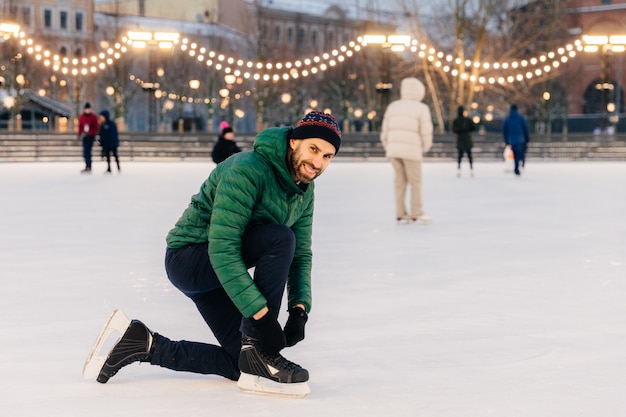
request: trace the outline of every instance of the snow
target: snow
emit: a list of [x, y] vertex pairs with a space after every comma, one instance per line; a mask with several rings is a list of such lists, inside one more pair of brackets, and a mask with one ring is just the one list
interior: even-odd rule
[[424, 163], [424, 207], [434, 222], [429, 226], [395, 225], [391, 167], [386, 161], [356, 162], [336, 160], [317, 181], [314, 239], [314, 303], [304, 341], [283, 354], [310, 370], [311, 396], [298, 400], [251, 395], [240, 392], [234, 383], [218, 377], [176, 372], [145, 364], [130, 364], [105, 385], [81, 378], [82, 363], [109, 313], [116, 307], [172, 339], [214, 341], [191, 302], [168, 282], [163, 267], [166, 234], [214, 165], [196, 162], [124, 162], [122, 175], [103, 176], [104, 166], [98, 161], [91, 176], [79, 175], [80, 163], [0, 163], [0, 282], [1, 294], [0, 416], [186, 416], [330, 416], [529, 417], [614, 416], [623, 414], [626, 388], [626, 221], [626, 164], [615, 162], [529, 162], [522, 178], [516, 178], [498, 162], [478, 162], [475, 177], [456, 178], [454, 162]]

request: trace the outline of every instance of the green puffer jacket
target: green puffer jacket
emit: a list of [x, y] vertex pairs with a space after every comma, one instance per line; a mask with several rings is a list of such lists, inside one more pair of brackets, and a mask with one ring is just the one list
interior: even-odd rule
[[250, 317], [266, 306], [266, 300], [259, 290], [248, 272], [241, 255], [241, 240], [246, 227], [267, 224], [284, 224], [291, 228], [296, 238], [296, 247], [287, 282], [288, 301], [289, 307], [302, 303], [309, 312], [311, 308], [311, 265], [312, 261], [311, 240], [314, 199], [314, 183], [301, 188], [296, 185], [287, 167], [286, 156], [291, 127], [283, 128], [270, 128], [259, 133], [256, 138], [253, 151], [236, 154], [219, 164], [211, 173], [172, 230], [168, 234], [166, 240], [168, 248], [179, 248], [192, 244], [208, 242], [208, 255], [219, 279], [230, 298], [245, 317]]

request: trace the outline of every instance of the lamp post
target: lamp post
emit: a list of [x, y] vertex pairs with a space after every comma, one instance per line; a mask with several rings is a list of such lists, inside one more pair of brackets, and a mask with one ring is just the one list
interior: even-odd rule
[[227, 86], [228, 96], [227, 94], [228, 122], [234, 127], [233, 112], [233, 97], [232, 92], [233, 86], [237, 81], [237, 77], [233, 74], [227, 74], [224, 76], [224, 80]]
[[411, 35], [390, 35], [366, 34], [361, 39], [362, 44], [365, 46], [370, 44], [377, 45], [382, 48], [381, 69], [380, 67], [381, 75], [380, 80], [376, 83], [375, 88], [380, 96], [380, 107], [379, 105], [380, 114], [382, 114], [389, 104], [393, 86], [391, 75], [390, 53], [393, 52], [399, 53], [404, 51], [411, 43]]
[[15, 103], [16, 101], [14, 97], [10, 95], [7, 95], [7, 96], [3, 98], [2, 105], [6, 108], [8, 109], [11, 114], [10, 120], [8, 121], [7, 125], [7, 129], [10, 130], [15, 130], [15, 124], [13, 114]]
[[156, 82], [156, 54], [158, 50], [171, 50], [175, 44], [179, 41], [180, 34], [176, 32], [162, 32], [140, 31], [129, 31], [127, 37], [129, 42], [134, 48], [141, 49], [148, 48], [148, 81], [142, 83], [141, 88], [148, 93], [148, 131], [157, 131], [156, 120], [156, 99], [154, 94], [160, 87], [158, 82]]
[[290, 93], [286, 92], [281, 94], [280, 98], [281, 102], [282, 103], [285, 110], [286, 116], [286, 118], [283, 118], [283, 124], [287, 126], [291, 124], [291, 113], [289, 104], [290, 104], [292, 100], [292, 96]]
[[[196, 99], [195, 97], [191, 97], [189, 101], [192, 107], [193, 120], [192, 125], [192, 130], [195, 130], [197, 128], [197, 124], [198, 120], [196, 110]], [[188, 84], [190, 88], [194, 93], [193, 96], [195, 96], [197, 91], [200, 87], [200, 81], [196, 79], [191, 79], [193, 80], [189, 80]]]
[[15, 80], [17, 87], [16, 97], [18, 97], [17, 104], [18, 102], [19, 106], [15, 106], [16, 110], [15, 115], [15, 130], [22, 131], [22, 117], [21, 112], [22, 108], [21, 107], [23, 100], [24, 89], [27, 83], [26, 79], [24, 75], [20, 73], [16, 75]]
[[[622, 64], [621, 66], [622, 57], [621, 53], [626, 51], [626, 35], [601, 35], [597, 36], [585, 35], [583, 39], [584, 46], [583, 50], [588, 53], [596, 53], [600, 52], [601, 67], [599, 84], [598, 82], [595, 87], [598, 91], [600, 99], [600, 108], [598, 109], [601, 115], [601, 128], [604, 133], [607, 130], [609, 123], [616, 123], [618, 117], [609, 117], [609, 113], [615, 111], [618, 115], [621, 111]], [[614, 83], [611, 76], [611, 71], [610, 58], [615, 53], [620, 53], [620, 60], [616, 82]]]
[[227, 108], [228, 104], [230, 91], [226, 88], [221, 88], [218, 93], [222, 99], [221, 104], [220, 102], [221, 115], [221, 119], [224, 120], [228, 117], [226, 116], [224, 110]]

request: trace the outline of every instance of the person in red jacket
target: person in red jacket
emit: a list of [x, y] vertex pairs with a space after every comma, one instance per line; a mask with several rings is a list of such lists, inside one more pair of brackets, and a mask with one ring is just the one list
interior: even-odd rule
[[84, 110], [79, 119], [79, 126], [77, 134], [78, 138], [82, 138], [83, 156], [85, 163], [85, 168], [80, 172], [85, 173], [90, 173], [92, 160], [91, 155], [92, 150], [95, 139], [95, 136], [98, 132], [99, 125], [96, 115], [92, 113], [90, 104], [88, 101], [84, 106]]

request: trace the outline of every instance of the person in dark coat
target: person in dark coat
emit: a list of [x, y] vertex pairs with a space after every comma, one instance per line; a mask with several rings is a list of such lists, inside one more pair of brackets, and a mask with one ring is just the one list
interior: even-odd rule
[[212, 151], [212, 158], [215, 163], [218, 164], [234, 154], [241, 152], [241, 149], [239, 148], [234, 140], [234, 132], [231, 126], [226, 122], [222, 122], [220, 126], [222, 129], [217, 141]]
[[453, 120], [452, 130], [457, 135], [456, 140], [456, 145], [458, 153], [457, 162], [458, 170], [457, 177], [460, 177], [461, 162], [464, 153], [466, 153], [469, 161], [471, 174], [473, 177], [473, 160], [472, 153], [473, 143], [471, 134], [475, 129], [476, 127], [473, 121], [469, 118], [465, 116], [465, 110], [463, 106], [459, 106], [457, 110], [457, 118]]
[[511, 105], [509, 116], [505, 120], [502, 128], [503, 138], [506, 145], [510, 145], [514, 156], [514, 171], [516, 175], [520, 175], [519, 167], [520, 163], [524, 166], [527, 144], [530, 140], [529, 128], [526, 120], [518, 111], [517, 105]]
[[114, 157], [117, 165], [118, 172], [121, 172], [121, 169], [118, 155], [119, 139], [117, 127], [114, 121], [110, 120], [110, 114], [108, 110], [104, 110], [100, 112], [99, 117], [100, 124], [99, 133], [100, 138], [99, 140], [102, 147], [102, 154], [106, 157], [107, 165], [106, 173], [111, 173], [111, 168], [110, 164], [111, 158], [111, 153]]

